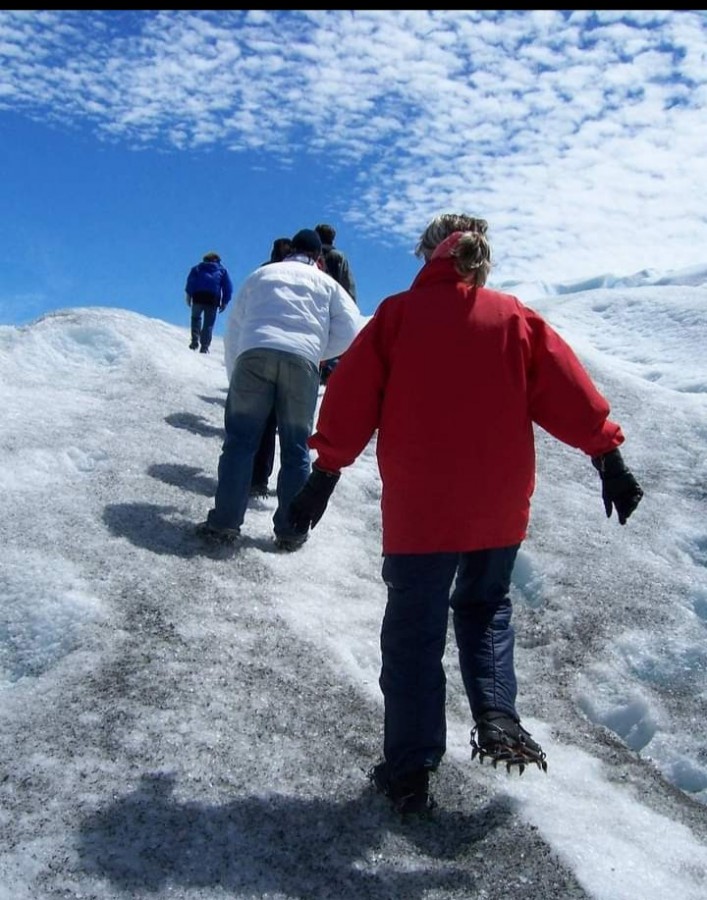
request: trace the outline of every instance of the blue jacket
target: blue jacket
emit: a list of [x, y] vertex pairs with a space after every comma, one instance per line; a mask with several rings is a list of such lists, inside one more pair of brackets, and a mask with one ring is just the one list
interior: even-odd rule
[[226, 306], [232, 298], [233, 290], [233, 285], [227, 269], [219, 262], [203, 261], [191, 268], [186, 281], [185, 291], [195, 302], [215, 305]]

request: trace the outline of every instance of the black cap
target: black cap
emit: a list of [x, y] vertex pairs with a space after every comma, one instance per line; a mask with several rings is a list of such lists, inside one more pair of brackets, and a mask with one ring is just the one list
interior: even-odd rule
[[302, 229], [296, 233], [292, 239], [292, 248], [294, 252], [304, 253], [312, 256], [316, 258], [321, 254], [322, 248], [322, 243], [320, 238], [316, 231], [309, 229]]

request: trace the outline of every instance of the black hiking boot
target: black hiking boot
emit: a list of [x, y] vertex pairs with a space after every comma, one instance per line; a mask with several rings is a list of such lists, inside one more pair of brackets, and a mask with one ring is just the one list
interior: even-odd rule
[[484, 713], [479, 717], [471, 734], [472, 760], [478, 755], [481, 764], [487, 755], [495, 768], [499, 762], [505, 764], [509, 773], [515, 765], [522, 776], [527, 764], [534, 763], [544, 771], [547, 771], [546, 755], [540, 746], [520, 724], [516, 719], [505, 713], [491, 710]]
[[308, 539], [308, 532], [300, 535], [287, 536], [289, 537], [275, 535], [275, 544], [278, 550], [281, 550], [287, 552], [294, 552], [302, 548]]
[[240, 537], [240, 528], [220, 528], [213, 526], [207, 521], [196, 525], [195, 532], [198, 536], [220, 544], [231, 545], [237, 543]]
[[429, 793], [429, 769], [421, 769], [406, 775], [398, 779], [392, 779], [388, 773], [388, 764], [384, 761], [373, 767], [369, 774], [369, 780], [378, 791], [390, 800], [395, 811], [401, 814], [417, 814], [429, 812], [434, 808], [435, 804], [433, 799]]

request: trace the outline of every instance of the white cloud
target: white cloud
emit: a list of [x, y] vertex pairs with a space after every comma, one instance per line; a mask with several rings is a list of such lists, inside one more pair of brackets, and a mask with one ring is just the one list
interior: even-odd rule
[[372, 234], [389, 231], [408, 238], [436, 209], [479, 209], [492, 223], [501, 277], [527, 278], [541, 266], [563, 280], [596, 272], [598, 258], [606, 259], [605, 270], [632, 272], [643, 268], [654, 247], [669, 244], [671, 262], [677, 269], [697, 262], [695, 247], [707, 245], [707, 224], [701, 208], [707, 165], [705, 36], [707, 20], [703, 11], [466, 11], [424, 10], [226, 11], [0, 11], [0, 108], [19, 111], [36, 119], [92, 128], [99, 137], [139, 148], [260, 150], [288, 166], [294, 147], [336, 170], [341, 166], [357, 185], [349, 216]]

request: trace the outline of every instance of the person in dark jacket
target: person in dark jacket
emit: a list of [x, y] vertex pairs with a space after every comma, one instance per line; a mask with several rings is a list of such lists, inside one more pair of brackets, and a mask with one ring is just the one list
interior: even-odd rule
[[334, 246], [336, 231], [331, 224], [318, 224], [314, 230], [319, 234], [322, 245], [322, 257], [325, 263], [325, 269], [351, 296], [353, 300], [357, 303], [357, 294], [355, 280], [348, 259], [342, 251]]
[[282, 237], [274, 240], [272, 246], [271, 252], [269, 260], [265, 261], [263, 265], [271, 263], [283, 261], [292, 251], [292, 240], [288, 237]]
[[599, 474], [605, 512], [624, 526], [644, 494], [618, 450], [625, 439], [620, 426], [609, 419], [610, 407], [569, 345], [542, 317], [514, 296], [484, 287], [492, 264], [485, 220], [459, 214], [443, 214], [430, 221], [415, 251], [425, 262], [409, 290], [384, 299], [343, 356], [329, 381], [309, 445], [318, 455], [309, 478], [290, 504], [289, 519], [293, 533], [307, 533], [321, 518], [343, 468], [352, 464], [377, 433], [376, 451], [382, 484], [383, 577], [388, 591], [380, 638], [382, 663], [379, 682], [384, 700], [383, 760], [369, 772], [373, 784], [401, 812], [422, 812], [430, 807], [429, 780], [446, 751], [445, 682], [443, 660], [450, 607], [462, 679], [474, 724], [471, 733], [471, 756], [522, 771], [530, 763], [546, 770], [545, 753], [522, 725], [517, 709], [510, 585], [515, 559], [527, 532], [535, 480], [535, 426], [588, 455]]
[[[322, 245], [322, 254], [320, 258], [321, 267], [343, 287], [349, 294], [357, 304], [357, 297], [355, 280], [348, 260], [344, 253], [334, 246], [336, 231], [332, 225], [323, 223], [315, 226], [315, 230], [321, 239]], [[320, 383], [326, 384], [329, 377], [338, 363], [338, 358], [324, 360], [320, 365]]]
[[191, 307], [191, 341], [189, 347], [193, 350], [200, 349], [200, 353], [208, 353], [212, 340], [213, 330], [217, 314], [224, 311], [232, 297], [233, 289], [231, 278], [218, 253], [208, 252], [203, 257], [202, 261], [191, 268], [186, 281], [185, 290], [187, 305]]

